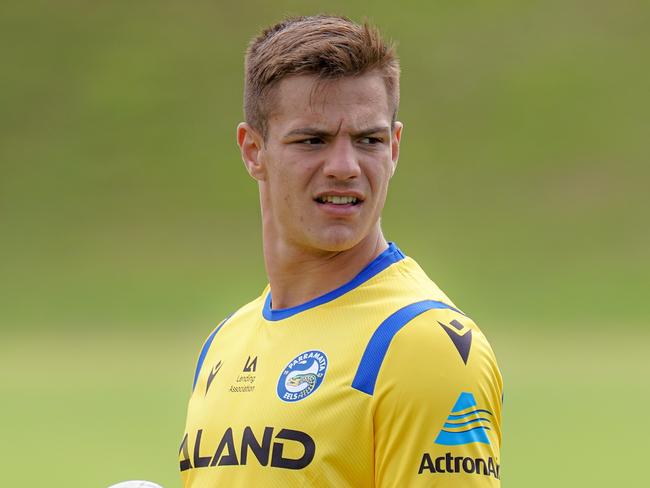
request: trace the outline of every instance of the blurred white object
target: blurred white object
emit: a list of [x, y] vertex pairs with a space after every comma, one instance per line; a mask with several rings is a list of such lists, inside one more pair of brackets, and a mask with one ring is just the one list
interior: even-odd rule
[[163, 487], [155, 483], [149, 481], [139, 480], [129, 480], [131, 481], [126, 481], [115, 484], [108, 487], [109, 488], [163, 488]]

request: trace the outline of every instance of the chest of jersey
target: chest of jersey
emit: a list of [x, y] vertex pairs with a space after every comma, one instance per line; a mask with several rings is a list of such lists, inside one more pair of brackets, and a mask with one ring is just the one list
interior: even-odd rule
[[313, 310], [280, 322], [270, 322], [254, 311], [235, 316], [220, 329], [206, 355], [189, 403], [187, 425], [180, 451], [180, 465], [185, 486], [372, 486], [373, 465], [372, 416], [370, 396], [350, 387], [369, 336], [380, 317], [361, 306], [359, 310], [331, 309]]

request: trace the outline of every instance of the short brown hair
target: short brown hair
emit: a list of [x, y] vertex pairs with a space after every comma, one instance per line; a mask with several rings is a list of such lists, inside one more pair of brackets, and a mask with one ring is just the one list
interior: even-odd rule
[[347, 76], [357, 76], [377, 69], [384, 79], [388, 96], [393, 109], [392, 117], [394, 123], [399, 103], [399, 61], [395, 52], [394, 44], [385, 42], [377, 29], [366, 22], [360, 25], [344, 17], [323, 15], [304, 17], [292, 17], [266, 29], [251, 41], [246, 53], [245, 67], [244, 112], [246, 122], [266, 137], [270, 93], [280, 80], [291, 75], [313, 74], [322, 79], [335, 79]]

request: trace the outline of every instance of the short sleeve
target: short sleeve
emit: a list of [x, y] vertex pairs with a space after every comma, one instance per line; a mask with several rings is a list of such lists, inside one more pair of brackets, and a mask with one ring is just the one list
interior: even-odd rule
[[421, 486], [479, 488], [500, 487], [500, 464], [502, 379], [492, 350], [485, 337], [471, 319], [454, 310], [430, 310], [418, 316], [402, 327], [392, 339], [380, 368], [373, 397], [374, 413], [375, 484], [379, 488], [405, 486], [414, 487]]

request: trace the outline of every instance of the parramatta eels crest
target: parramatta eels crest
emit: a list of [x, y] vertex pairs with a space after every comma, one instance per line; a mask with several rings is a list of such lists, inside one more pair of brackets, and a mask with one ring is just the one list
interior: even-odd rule
[[281, 373], [278, 381], [277, 390], [278, 397], [282, 400], [288, 402], [295, 402], [303, 399], [315, 392], [323, 381], [328, 365], [328, 360], [326, 355], [322, 351], [316, 350], [311, 350], [300, 354], [290, 361]]

